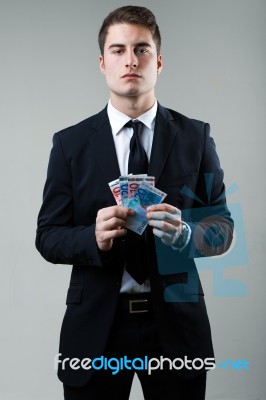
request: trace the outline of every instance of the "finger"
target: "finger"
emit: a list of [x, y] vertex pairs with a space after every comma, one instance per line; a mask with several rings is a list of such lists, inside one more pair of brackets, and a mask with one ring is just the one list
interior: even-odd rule
[[169, 204], [165, 203], [160, 203], [162, 204], [152, 205], [147, 207], [147, 210], [148, 212], [153, 211], [166, 211], [172, 213], [176, 213], [178, 210], [179, 212], [181, 211], [177, 208]]
[[126, 207], [120, 206], [113, 206], [109, 207], [101, 209], [98, 211], [96, 221], [106, 221], [113, 218], [114, 217], [119, 218], [125, 220], [127, 219], [129, 215], [133, 215], [135, 214], [134, 210], [130, 209]]
[[157, 211], [155, 212], [150, 212], [147, 214], [147, 218], [150, 219], [174, 221], [181, 220], [181, 212], [175, 213], [171, 213], [163, 211]]
[[172, 235], [160, 230], [161, 229], [154, 228], [153, 230], [153, 234], [159, 238], [164, 242], [164, 241], [168, 243], [172, 243]]
[[118, 229], [125, 228], [126, 224], [126, 220], [114, 217], [106, 221], [101, 221], [96, 223], [96, 230], [99, 231], [110, 231]]
[[109, 231], [100, 231], [96, 233], [97, 241], [100, 242], [104, 242], [109, 241], [116, 238], [124, 236], [127, 234], [127, 229], [121, 229], [123, 228]]
[[149, 221], [149, 225], [152, 226], [158, 227], [160, 229], [167, 231], [167, 230], [171, 231], [175, 231], [179, 229], [182, 224], [182, 223], [181, 219], [159, 219], [155, 218], [157, 219], [150, 219]]
[[180, 234], [179, 230], [174, 233], [172, 231], [171, 233], [160, 230], [161, 229], [154, 228], [153, 230], [153, 234], [161, 239], [162, 243], [169, 246], [173, 244], [178, 238]]
[[150, 220], [148, 224], [154, 228], [155, 228], [159, 229], [164, 232], [168, 232], [172, 234], [173, 235], [177, 230], [177, 228], [172, 224], [165, 221], [155, 220]]

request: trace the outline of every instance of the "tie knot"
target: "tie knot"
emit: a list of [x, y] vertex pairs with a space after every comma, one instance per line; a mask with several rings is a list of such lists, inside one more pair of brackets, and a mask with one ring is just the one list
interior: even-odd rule
[[129, 121], [123, 126], [133, 128], [133, 130], [134, 134], [135, 134], [139, 135], [141, 132], [143, 124], [141, 121], [135, 120], [136, 121], [131, 120]]

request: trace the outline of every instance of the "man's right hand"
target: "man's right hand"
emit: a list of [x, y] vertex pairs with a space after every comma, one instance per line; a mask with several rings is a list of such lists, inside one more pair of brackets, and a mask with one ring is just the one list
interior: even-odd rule
[[133, 210], [129, 208], [121, 206], [111, 206], [99, 210], [97, 214], [95, 232], [97, 244], [101, 251], [107, 251], [111, 249], [113, 245], [113, 239], [117, 237], [121, 237], [127, 235], [127, 230], [125, 227], [128, 216], [136, 214]]

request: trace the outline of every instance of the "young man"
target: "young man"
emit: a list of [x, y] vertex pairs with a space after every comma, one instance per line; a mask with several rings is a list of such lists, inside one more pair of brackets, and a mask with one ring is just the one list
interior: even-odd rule
[[[206, 371], [213, 358], [210, 328], [201, 286], [193, 258], [221, 254], [229, 248], [232, 238], [233, 224], [225, 201], [223, 177], [214, 143], [209, 134], [209, 125], [186, 117], [162, 106], [156, 100], [154, 90], [157, 78], [162, 69], [161, 43], [160, 34], [154, 15], [145, 7], [127, 6], [115, 10], [106, 17], [99, 34], [100, 56], [100, 70], [104, 74], [110, 93], [109, 105], [101, 112], [76, 125], [54, 135], [43, 202], [38, 219], [36, 246], [46, 260], [55, 263], [74, 265], [67, 297], [67, 308], [62, 327], [58, 359], [59, 377], [64, 384], [65, 400], [92, 399], [128, 399], [134, 373], [137, 372], [146, 399], [186, 399], [200, 400], [205, 398]], [[147, 173], [155, 178], [156, 187], [168, 194], [163, 204], [147, 207], [149, 225], [142, 236], [133, 233], [126, 228], [126, 221], [135, 214], [131, 209], [116, 204], [107, 182], [129, 173]], [[154, 357], [154, 370], [148, 371], [144, 362]], [[114, 371], [114, 363], [119, 363], [119, 370]]]

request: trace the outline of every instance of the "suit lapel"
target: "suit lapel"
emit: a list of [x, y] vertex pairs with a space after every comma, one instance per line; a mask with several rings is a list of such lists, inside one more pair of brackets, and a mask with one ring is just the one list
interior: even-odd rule
[[[109, 182], [119, 177], [120, 175], [120, 171], [114, 143], [113, 137], [109, 120], [107, 113], [107, 107], [95, 117], [95, 122], [94, 129], [98, 132], [94, 136], [91, 144], [95, 150], [94, 154], [99, 158], [98, 163], [105, 177], [107, 182]], [[98, 171], [95, 171], [96, 176]], [[100, 148], [100, 153], [98, 152]]]
[[177, 133], [176, 126], [171, 122], [174, 120], [170, 112], [159, 104], [158, 105], [158, 109], [156, 117], [155, 126], [154, 136], [153, 141], [150, 161], [148, 174], [155, 177], [155, 185], [159, 179], [164, 167], [171, 149], [172, 145]]
[[[155, 124], [155, 129], [149, 166], [148, 174], [155, 177], [155, 184], [159, 179], [171, 149], [174, 140], [178, 131], [175, 124], [173, 124], [174, 119], [167, 109], [158, 104], [158, 109]], [[95, 154], [99, 157], [98, 164], [107, 180], [105, 181], [109, 182], [117, 178], [121, 175], [115, 148], [113, 137], [109, 120], [107, 113], [107, 107], [96, 115], [93, 127], [97, 133], [93, 137], [91, 144], [95, 150]], [[99, 147], [101, 150], [101, 154], [99, 154]]]

